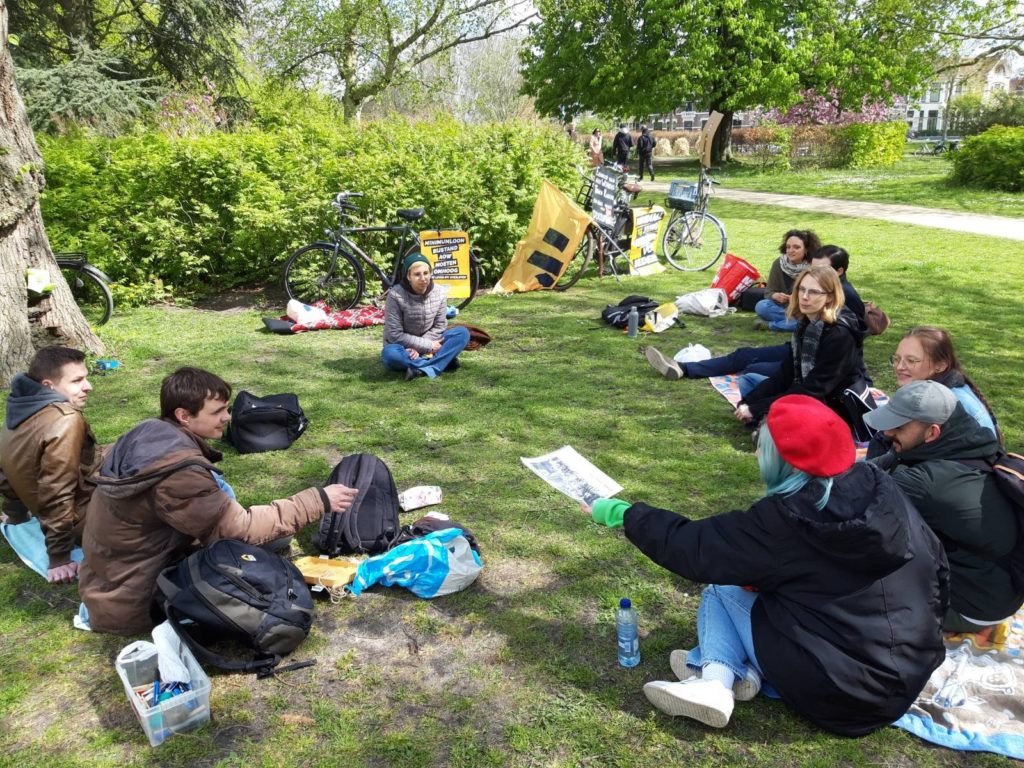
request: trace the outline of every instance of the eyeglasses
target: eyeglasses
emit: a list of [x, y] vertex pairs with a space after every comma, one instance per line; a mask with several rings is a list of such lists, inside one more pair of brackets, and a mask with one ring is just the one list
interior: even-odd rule
[[922, 359], [907, 357], [902, 357], [894, 355], [889, 359], [893, 367], [897, 367], [902, 364], [906, 364], [906, 367], [911, 368], [916, 366], [923, 362]]
[[821, 297], [827, 295], [828, 292], [817, 289], [801, 287], [798, 289], [798, 293], [802, 295], [810, 297], [815, 298]]

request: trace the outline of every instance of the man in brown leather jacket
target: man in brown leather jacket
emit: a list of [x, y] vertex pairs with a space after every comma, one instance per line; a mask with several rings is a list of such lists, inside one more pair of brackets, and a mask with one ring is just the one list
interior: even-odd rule
[[247, 508], [239, 504], [215, 463], [222, 457], [206, 441], [221, 437], [230, 417], [228, 410], [231, 388], [224, 380], [202, 369], [184, 367], [164, 379], [160, 392], [161, 418], [144, 421], [116, 441], [93, 480], [96, 486], [89, 506], [83, 540], [85, 556], [80, 573], [79, 591], [94, 631], [128, 635], [146, 631], [154, 625], [150, 610], [156, 579], [163, 569], [183, 559], [196, 548], [227, 537], [259, 545], [293, 534], [329, 511], [339, 512], [350, 508], [357, 491], [339, 484], [307, 489], [289, 498]]
[[95, 439], [82, 413], [92, 387], [88, 380], [84, 353], [65, 347], [48, 347], [37, 352], [27, 372], [15, 376], [8, 398], [4, 425], [0, 438], [0, 493], [4, 498], [4, 513], [8, 523], [15, 524], [27, 522], [30, 514], [37, 518], [44, 533], [49, 561], [47, 580], [56, 583], [73, 582], [79, 566], [70, 559], [71, 551], [80, 539], [91, 488], [83, 479], [94, 472], [101, 458]]

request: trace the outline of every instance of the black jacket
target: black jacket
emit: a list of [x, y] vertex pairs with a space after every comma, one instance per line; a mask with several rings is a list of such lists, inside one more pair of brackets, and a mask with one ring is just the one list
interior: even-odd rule
[[631, 134], [627, 131], [618, 131], [613, 140], [613, 149], [618, 156], [627, 156], [630, 150], [633, 146], [633, 140]]
[[960, 463], [958, 459], [991, 459], [999, 450], [999, 443], [991, 430], [981, 426], [958, 403], [937, 440], [900, 453], [891, 452], [877, 460], [882, 467], [891, 467], [892, 476], [944, 545], [951, 570], [951, 605], [956, 612], [974, 620], [997, 621], [1013, 614], [1024, 601], [1024, 596], [1014, 589], [1009, 570], [1009, 559], [1018, 542], [1018, 518], [1016, 510], [1000, 491], [994, 476]]
[[[851, 418], [843, 397], [844, 389], [863, 387], [863, 341], [867, 332], [865, 321], [843, 306], [834, 325], [825, 325], [820, 339], [816, 361], [809, 375], [805, 377], [798, 373], [799, 362], [794, 341], [788, 342], [789, 354], [775, 373], [755, 387], [742, 402], [747, 404], [756, 422], [761, 421], [775, 400], [788, 394], [804, 394], [822, 401], [849, 422]], [[794, 333], [794, 339], [804, 334], [808, 324], [804, 319]]]
[[897, 720], [912, 704], [932, 673], [946, 657], [939, 629], [948, 603], [948, 569], [941, 545], [889, 476], [871, 464], [859, 463], [835, 480], [828, 506], [820, 512], [813, 507], [823, 488], [813, 481], [792, 497], [764, 497], [745, 512], [736, 511], [697, 521], [640, 503], [625, 512], [625, 535], [653, 561], [687, 579], [709, 583], [753, 586], [760, 592], [750, 615], [756, 656], [766, 678], [793, 709], [825, 729], [844, 735], [862, 735]]

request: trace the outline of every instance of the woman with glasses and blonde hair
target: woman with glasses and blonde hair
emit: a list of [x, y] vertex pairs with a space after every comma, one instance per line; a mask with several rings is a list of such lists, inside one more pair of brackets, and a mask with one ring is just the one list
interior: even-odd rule
[[735, 411], [736, 419], [754, 427], [761, 422], [773, 402], [785, 395], [800, 394], [812, 397], [826, 404], [848, 423], [858, 440], [867, 440], [871, 434], [864, 425], [859, 411], [850, 405], [849, 392], [866, 393], [868, 388], [863, 376], [863, 341], [866, 335], [866, 323], [846, 307], [843, 288], [838, 273], [828, 265], [810, 266], [796, 278], [786, 316], [797, 322], [789, 347], [789, 356], [773, 374], [763, 380], [741, 400]]

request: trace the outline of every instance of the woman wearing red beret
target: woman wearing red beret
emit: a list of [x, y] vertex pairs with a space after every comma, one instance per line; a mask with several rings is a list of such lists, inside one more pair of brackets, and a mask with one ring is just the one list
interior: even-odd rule
[[737, 700], [749, 700], [763, 687], [822, 728], [844, 735], [864, 735], [899, 718], [910, 706], [945, 656], [939, 628], [948, 603], [948, 567], [942, 546], [890, 478], [870, 463], [857, 463], [849, 427], [835, 412], [808, 395], [789, 395], [774, 401], [762, 427], [756, 455], [767, 493], [749, 509], [693, 521], [664, 509], [612, 499], [597, 500], [590, 511], [595, 521], [612, 527], [624, 525], [626, 537], [654, 562], [690, 580], [706, 583], [697, 617], [698, 647], [671, 653], [670, 665], [680, 682], [652, 681], [643, 688], [648, 700], [666, 714], [692, 718], [714, 727], [725, 727]]

